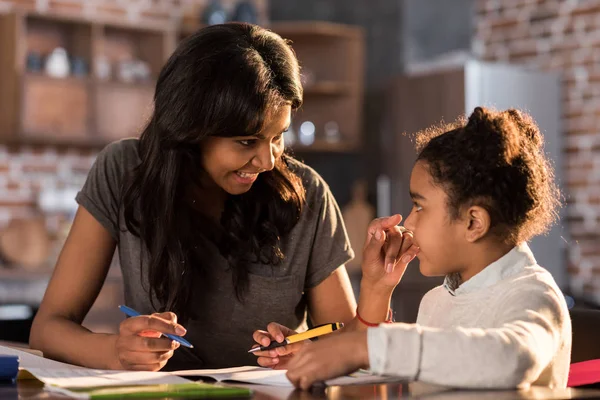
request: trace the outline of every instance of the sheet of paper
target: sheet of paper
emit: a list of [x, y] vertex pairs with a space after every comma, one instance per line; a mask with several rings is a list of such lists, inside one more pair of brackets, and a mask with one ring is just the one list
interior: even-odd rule
[[333, 379], [331, 379], [326, 382], [328, 386], [340, 386], [362, 384], [371, 384], [391, 382], [398, 382], [402, 380], [397, 377], [375, 375], [370, 372], [366, 370], [360, 370], [347, 376], [344, 376]]
[[237, 367], [220, 369], [186, 370], [170, 372], [178, 376], [210, 377], [218, 381], [234, 381], [274, 386], [284, 386], [291, 387], [292, 385], [285, 375], [286, 370], [276, 370], [254, 366]]
[[[234, 381], [272, 386], [289, 387], [293, 386], [286, 376], [286, 370], [275, 370], [268, 368], [246, 366], [233, 368], [205, 370], [187, 370], [171, 372], [173, 374], [180, 376], [187, 376], [210, 377], [220, 381]], [[375, 375], [366, 370], [360, 370], [350, 375], [328, 380], [325, 384], [332, 386], [394, 382], [401, 381], [396, 377], [388, 377]]]
[[59, 369], [27, 368], [27, 371], [46, 384], [67, 388], [80, 388], [133, 385], [146, 385], [165, 384], [188, 383], [192, 381], [164, 372], [129, 371], [99, 370], [83, 368], [77, 369]]
[[44, 358], [12, 347], [0, 346], [0, 355], [15, 355], [19, 356], [19, 367], [23, 369], [34, 368], [48, 368], [71, 369], [84, 369], [81, 367]]

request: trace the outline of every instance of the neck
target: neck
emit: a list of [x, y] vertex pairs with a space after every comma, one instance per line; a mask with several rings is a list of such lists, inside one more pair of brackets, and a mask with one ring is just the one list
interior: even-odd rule
[[461, 278], [461, 282], [464, 283], [480, 272], [489, 265], [507, 254], [514, 246], [509, 244], [503, 243], [496, 240], [487, 240], [480, 243], [476, 243], [471, 246], [471, 249], [467, 249], [463, 254], [468, 254], [468, 262], [463, 265], [467, 265], [458, 272]]
[[220, 221], [221, 217], [228, 194], [220, 187], [213, 182], [206, 182], [203, 178], [200, 186], [194, 185], [189, 191], [189, 198], [191, 199], [192, 207], [218, 224]]

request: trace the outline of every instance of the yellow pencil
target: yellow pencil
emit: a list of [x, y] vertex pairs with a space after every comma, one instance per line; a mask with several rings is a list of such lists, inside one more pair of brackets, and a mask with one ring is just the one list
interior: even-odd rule
[[261, 346], [253, 348], [247, 352], [252, 353], [259, 351], [265, 351], [270, 350], [290, 344], [299, 342], [305, 340], [328, 334], [341, 328], [345, 325], [342, 323], [330, 323], [326, 324], [320, 325], [309, 330], [304, 332], [289, 336], [283, 342], [279, 343], [273, 340], [269, 346]]

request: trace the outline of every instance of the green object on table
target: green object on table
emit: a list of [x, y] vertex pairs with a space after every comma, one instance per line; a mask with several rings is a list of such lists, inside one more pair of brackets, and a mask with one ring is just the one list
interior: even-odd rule
[[235, 397], [250, 397], [253, 392], [249, 389], [231, 386], [222, 386], [214, 384], [199, 382], [191, 382], [193, 383], [126, 386], [107, 387], [97, 388], [77, 388], [58, 390], [61, 393], [78, 398], [86, 398], [94, 400], [109, 399], [132, 399], [155, 398], [160, 397], [179, 398], [192, 397], [196, 398]]

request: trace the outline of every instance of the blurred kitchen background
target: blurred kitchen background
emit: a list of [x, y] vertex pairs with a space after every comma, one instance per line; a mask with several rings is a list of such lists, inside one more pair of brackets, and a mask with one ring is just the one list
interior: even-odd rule
[[[304, 108], [298, 112], [285, 138], [295, 156], [315, 168], [328, 182], [342, 209], [349, 233], [359, 258], [367, 223], [375, 216], [409, 212], [411, 204], [406, 192], [415, 150], [405, 132], [413, 132], [443, 120], [449, 121], [481, 104], [501, 108], [522, 107], [531, 113], [544, 131], [547, 151], [551, 156], [565, 197], [560, 220], [548, 235], [532, 241], [539, 262], [552, 272], [563, 291], [574, 299], [577, 307], [600, 307], [600, 124], [600, 0], [184, 0], [0, 0], [0, 340], [27, 342], [29, 329], [76, 209], [75, 194], [83, 184], [98, 151], [111, 140], [138, 135], [150, 110], [154, 81], [164, 61], [183, 38], [203, 25], [233, 20], [253, 22], [266, 26], [291, 40], [302, 65], [305, 94]], [[116, 307], [122, 300], [121, 272], [116, 258], [104, 287], [84, 324], [92, 330], [114, 332], [122, 318]], [[414, 263], [393, 296], [397, 321], [414, 321], [421, 296], [441, 279], [423, 279]], [[348, 267], [355, 285], [360, 280], [359, 264], [353, 261]]]

